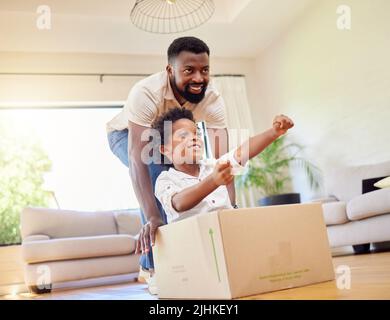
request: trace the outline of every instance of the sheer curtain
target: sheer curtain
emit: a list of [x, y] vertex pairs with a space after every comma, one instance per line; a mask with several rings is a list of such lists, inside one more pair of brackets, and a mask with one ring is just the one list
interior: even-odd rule
[[[219, 76], [213, 78], [213, 83], [221, 94], [225, 102], [226, 110], [227, 123], [229, 131], [229, 144], [230, 148], [237, 147], [241, 140], [239, 139], [246, 139], [254, 133], [250, 108], [247, 96], [245, 78], [244, 76]], [[236, 198], [240, 207], [251, 207], [256, 206], [255, 192], [250, 189], [246, 190], [236, 189]], [[240, 132], [240, 136], [236, 135]]]

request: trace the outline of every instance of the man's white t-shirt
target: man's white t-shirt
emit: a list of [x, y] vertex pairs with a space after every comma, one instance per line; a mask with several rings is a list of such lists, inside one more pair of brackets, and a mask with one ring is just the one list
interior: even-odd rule
[[[152, 75], [140, 81], [133, 86], [130, 92], [126, 102], [120, 113], [107, 123], [107, 132], [126, 129], [129, 121], [145, 127], [150, 127], [154, 119], [171, 108], [180, 106], [173, 93], [170, 83], [167, 71], [163, 71]], [[222, 129], [227, 127], [226, 122], [225, 105], [223, 99], [210, 81], [206, 91], [204, 99], [198, 104], [187, 102], [181, 106], [192, 111], [196, 122], [205, 121], [208, 128]]]

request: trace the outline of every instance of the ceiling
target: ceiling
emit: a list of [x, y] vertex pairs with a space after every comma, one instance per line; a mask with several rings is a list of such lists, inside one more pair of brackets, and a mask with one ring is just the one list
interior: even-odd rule
[[139, 30], [130, 23], [129, 15], [135, 0], [47, 0], [43, 2], [50, 7], [52, 15], [51, 20], [52, 26], [51, 30], [38, 30], [36, 23], [38, 6], [42, 4], [42, 0], [0, 0], [0, 51], [57, 52], [81, 52], [156, 55], [164, 54], [167, 47], [174, 38], [184, 35], [191, 35], [199, 37], [208, 43], [214, 55], [222, 57], [256, 57], [273, 39], [279, 35], [311, 5], [316, 0], [214, 0], [216, 9], [213, 17], [205, 25], [185, 33], [168, 35], [152, 34]]

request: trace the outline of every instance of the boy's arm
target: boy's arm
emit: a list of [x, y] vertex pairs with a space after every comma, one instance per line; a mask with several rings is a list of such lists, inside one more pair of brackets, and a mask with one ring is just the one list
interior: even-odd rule
[[293, 121], [284, 115], [276, 116], [273, 122], [273, 128], [269, 129], [262, 133], [252, 137], [239, 147], [238, 147], [234, 153], [234, 157], [240, 165], [244, 166], [248, 160], [253, 158], [265, 149], [269, 145], [279, 137], [287, 132], [287, 130], [293, 127], [294, 125]]
[[221, 185], [225, 185], [230, 183], [235, 177], [231, 175], [231, 171], [230, 162], [223, 163], [217, 164], [212, 174], [211, 174], [201, 181], [195, 185], [184, 189], [181, 191], [173, 195], [171, 200], [173, 208], [178, 212], [183, 212], [191, 209], [201, 202], [202, 200], [215, 190]]

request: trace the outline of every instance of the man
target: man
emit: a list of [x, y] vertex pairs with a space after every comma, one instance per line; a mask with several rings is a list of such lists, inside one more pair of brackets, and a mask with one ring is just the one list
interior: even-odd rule
[[[134, 85], [121, 112], [107, 124], [108, 138], [111, 150], [129, 169], [133, 187], [141, 208], [143, 225], [137, 244], [136, 253], [142, 252], [140, 261], [141, 271], [148, 271], [152, 276], [154, 269], [152, 251], [150, 245], [154, 245], [156, 229], [160, 226], [167, 223], [167, 218], [159, 202], [154, 195], [155, 182], [159, 174], [168, 168], [163, 164], [152, 163], [148, 165], [141, 160], [141, 152], [148, 142], [141, 138], [143, 133], [150, 128], [154, 119], [162, 113], [173, 107], [187, 108], [193, 112], [196, 121], [205, 121], [214, 154], [217, 158], [228, 151], [228, 143], [224, 103], [222, 98], [215, 88], [209, 83], [210, 77], [209, 57], [210, 51], [207, 45], [202, 41], [194, 37], [183, 37], [174, 40], [168, 49], [168, 64], [165, 71], [150, 76]], [[234, 182], [228, 186], [231, 203], [235, 205]]]

